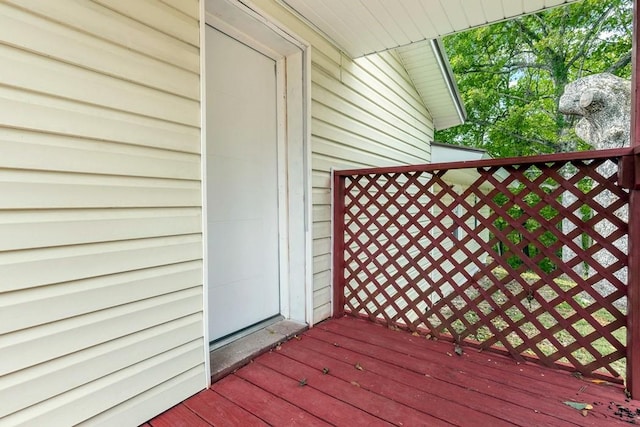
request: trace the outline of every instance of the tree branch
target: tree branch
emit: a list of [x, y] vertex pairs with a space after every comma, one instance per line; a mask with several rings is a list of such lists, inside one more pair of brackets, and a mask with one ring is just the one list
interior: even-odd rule
[[[556, 144], [550, 141], [538, 138], [530, 137], [525, 136], [514, 132], [507, 131], [503, 129], [498, 132], [525, 142], [538, 144], [554, 150], [554, 152], [558, 148]], [[495, 124], [487, 121], [481, 120], [467, 120], [467, 124], [471, 125], [475, 125], [487, 128]]]
[[600, 28], [602, 24], [612, 11], [614, 7], [613, 5], [610, 5], [598, 18], [596, 22], [591, 26], [590, 30], [587, 34], [583, 39], [577, 52], [572, 58], [567, 61], [566, 66], [568, 70], [577, 60], [585, 55], [587, 50], [587, 46], [600, 31]]
[[630, 51], [626, 53], [621, 57], [613, 64], [608, 68], [605, 71], [605, 72], [613, 74], [620, 69], [623, 68], [631, 62], [632, 56], [632, 52]]
[[475, 67], [466, 69], [463, 73], [465, 74], [470, 73], [475, 73], [488, 72], [492, 74], [508, 74], [518, 69], [528, 68], [535, 69], [540, 69], [548, 71], [551, 71], [549, 66], [547, 64], [543, 64], [526, 62], [516, 62], [514, 63], [509, 63], [501, 66], [499, 70], [495, 69], [496, 65], [494, 64], [477, 64]]

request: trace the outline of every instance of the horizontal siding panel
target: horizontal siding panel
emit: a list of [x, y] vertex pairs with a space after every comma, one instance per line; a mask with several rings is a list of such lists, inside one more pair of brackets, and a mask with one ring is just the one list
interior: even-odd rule
[[159, 0], [163, 3], [166, 4], [183, 13], [188, 16], [197, 20], [199, 19], [200, 6], [198, 0]]
[[202, 307], [202, 290], [198, 287], [178, 292], [124, 305], [74, 318], [67, 319], [38, 327], [3, 335], [0, 339], [0, 349], [3, 355], [3, 362], [0, 366], [0, 375], [4, 375], [92, 347], [151, 327], [200, 312]]
[[335, 62], [330, 58], [321, 52], [316, 50], [312, 50], [311, 54], [312, 68], [312, 74], [320, 72], [325, 73], [337, 80], [341, 80], [341, 68], [340, 64]]
[[[69, 0], [15, 0], [0, 3], [0, 101], [0, 291], [0, 425], [75, 425], [100, 414], [137, 413], [149, 418], [206, 386], [205, 345], [203, 338], [202, 215], [200, 100], [199, 1]], [[143, 407], [136, 412], [132, 401]], [[158, 395], [158, 403], [148, 400]]]
[[[418, 107], [422, 105], [422, 101], [405, 68], [396, 59], [388, 53], [383, 52], [378, 54], [355, 59], [352, 63], [348, 64], [349, 70], [353, 71], [354, 75], [371, 74], [376, 76], [379, 83], [388, 88], [400, 102], [399, 105], [404, 105], [403, 109], [412, 108], [420, 111]], [[361, 68], [361, 70], [357, 70], [356, 66]]]
[[325, 305], [330, 304], [331, 298], [331, 287], [324, 287], [314, 292], [314, 308], [321, 307]]
[[[313, 277], [314, 279], [314, 292], [321, 290], [325, 288], [331, 288], [331, 271], [323, 271], [318, 273], [314, 273]], [[319, 302], [322, 303], [324, 302]]]
[[313, 261], [313, 265], [315, 273], [316, 272], [328, 271], [331, 267], [331, 261], [332, 263], [331, 256], [328, 254], [323, 254], [325, 255], [320, 255], [314, 256]]
[[[400, 118], [401, 114], [396, 112], [400, 111], [397, 108], [393, 113], [381, 106], [390, 104], [387, 100], [374, 93], [367, 93], [360, 90], [360, 88], [354, 90], [349, 87], [337, 83], [321, 73], [316, 73], [313, 81], [324, 89], [336, 96], [352, 104], [356, 105], [362, 110], [384, 122], [384, 129], [389, 129], [387, 132], [393, 135], [401, 141], [408, 140], [420, 141], [414, 146], [420, 147], [420, 142], [426, 141], [428, 134], [425, 129], [419, 130], [412, 125], [417, 121], [412, 117], [405, 115], [409, 122]], [[314, 99], [327, 104], [327, 97], [320, 91], [314, 92]], [[412, 145], [404, 149], [406, 151], [415, 150]], [[401, 149], [402, 144], [397, 144], [397, 149]], [[367, 123], [376, 123], [368, 119]], [[382, 125], [377, 127], [383, 129]], [[366, 94], [371, 97], [363, 96]], [[361, 85], [356, 83], [357, 86]]]
[[199, 34], [192, 29], [198, 26], [198, 16], [190, 17], [182, 13], [170, 6], [158, 1], [140, 0], [133, 1], [127, 0], [93, 0], [95, 2], [134, 19], [173, 37], [197, 47], [199, 46]]
[[177, 124], [140, 116], [133, 116], [129, 114], [86, 105], [80, 105], [70, 101], [0, 87], [0, 110], [4, 112], [0, 117], [0, 127], [18, 128], [46, 133], [51, 133], [109, 141], [195, 153], [200, 153], [200, 132], [198, 128]]
[[321, 188], [322, 189], [313, 188], [312, 191], [312, 201], [314, 205], [323, 206], [329, 206], [330, 208], [332, 202], [331, 198], [331, 194], [329, 189]]
[[328, 254], [332, 251], [331, 242], [331, 238], [318, 238], [313, 240], [313, 250], [314, 254], [322, 255], [323, 254]]
[[75, 182], [50, 183], [45, 180], [33, 182], [20, 182], [16, 173], [0, 174], [0, 192], [3, 196], [0, 200], [0, 209], [47, 209], [70, 208], [106, 208], [171, 206], [178, 207], [199, 206], [201, 202], [201, 196], [200, 183], [196, 181], [157, 181], [149, 179], [140, 179], [136, 182], [129, 180], [123, 182], [105, 177], [99, 182], [82, 184], [80, 179]]
[[412, 127], [419, 133], [424, 133], [426, 128], [429, 131], [428, 122], [424, 120], [428, 113], [420, 98], [416, 99], [419, 95], [415, 91], [415, 97], [410, 94], [400, 92], [389, 86], [388, 82], [381, 78], [380, 71], [378, 71], [372, 66], [362, 68], [368, 64], [361, 61], [359, 62], [350, 64], [350, 68], [345, 68], [342, 75], [342, 79], [344, 84], [361, 93], [366, 95], [377, 102], [390, 113], [396, 115], [404, 121], [404, 127]]
[[326, 304], [322, 304], [319, 306], [314, 308], [313, 313], [313, 315], [314, 323], [318, 323], [321, 321], [326, 319], [331, 316], [331, 303], [324, 303]]
[[318, 222], [329, 221], [331, 220], [331, 211], [330, 206], [324, 205], [314, 205], [312, 209], [312, 217], [314, 222]]
[[201, 208], [182, 208], [166, 209], [152, 208], [154, 209], [114, 209], [19, 211], [0, 211], [0, 251], [16, 250], [114, 241], [201, 233]]
[[[314, 118], [326, 123], [331, 123], [333, 126], [344, 129], [356, 136], [370, 141], [379, 145], [390, 147], [398, 146], [398, 154], [403, 153], [400, 149], [407, 149], [413, 146], [417, 146], [421, 143], [426, 145], [426, 141], [421, 141], [408, 136], [403, 141], [401, 138], [406, 135], [401, 136], [392, 128], [379, 122], [375, 122], [381, 127], [374, 127], [367, 121], [369, 116], [361, 111], [354, 110], [354, 107], [343, 100], [337, 99], [333, 95], [314, 85], [313, 88], [317, 92], [325, 92], [314, 98], [313, 105]], [[364, 145], [363, 151], [368, 149], [373, 152], [374, 150]], [[311, 132], [316, 135], [315, 128]]]
[[[336, 127], [333, 123], [329, 123], [322, 121], [316, 120], [311, 121], [314, 127], [314, 135], [323, 141], [331, 141], [342, 148], [355, 150], [372, 155], [379, 156], [407, 163], [419, 163], [425, 161], [426, 153], [417, 149], [409, 149], [410, 153], [400, 151], [400, 148], [414, 148], [407, 145], [403, 147], [394, 147], [382, 144], [376, 140], [368, 139], [354, 134], [343, 128]], [[315, 152], [324, 152], [316, 148]], [[427, 147], [426, 142], [423, 146]], [[342, 157], [344, 155], [338, 154]]]
[[383, 157], [374, 151], [363, 151], [358, 149], [343, 145], [338, 142], [330, 141], [317, 136], [313, 138], [316, 147], [314, 149], [316, 153], [337, 158], [348, 159], [354, 162], [363, 164], [382, 165], [392, 162], [399, 164], [403, 164], [402, 161], [394, 159], [394, 157]]
[[[157, 267], [64, 283], [53, 286], [46, 286], [18, 291], [5, 294], [0, 302], [0, 334], [3, 334], [106, 309], [117, 306], [195, 287], [202, 285], [202, 260]], [[71, 300], [74, 304], [65, 304]]]
[[[340, 170], [356, 168], [364, 168], [377, 166], [374, 164], [361, 163], [351, 160], [347, 160], [335, 157], [323, 155], [319, 153], [314, 153], [312, 160], [312, 170], [328, 172], [332, 169]], [[312, 137], [312, 141], [316, 138]]]
[[318, 190], [322, 189], [327, 190], [331, 185], [331, 176], [330, 172], [326, 171], [321, 171], [314, 170], [312, 173], [312, 186]]
[[[45, 425], [50, 426], [54, 419], [57, 426], [74, 425], [80, 422], [125, 401], [130, 398], [176, 376], [191, 370], [199, 372], [204, 377], [202, 361], [202, 344], [199, 340], [184, 345], [103, 378], [80, 387], [36, 405], [23, 413], [21, 412], [6, 418], [8, 424]], [[204, 386], [204, 381], [200, 380], [199, 388], [194, 387], [196, 391]]]
[[423, 100], [419, 95], [417, 89], [413, 83], [412, 75], [408, 72], [407, 67], [403, 64], [402, 58], [397, 49], [395, 49], [379, 53], [379, 57], [383, 59], [394, 71], [395, 75], [404, 81], [404, 86], [409, 88], [409, 92], [415, 103], [419, 105], [423, 105]]
[[200, 91], [198, 74], [160, 61], [138, 52], [134, 52], [125, 46], [118, 46], [97, 36], [93, 37], [59, 23], [52, 22], [43, 17], [33, 15], [6, 4], [0, 3], [0, 38], [5, 44], [83, 68], [151, 87], [192, 99], [198, 100]]
[[318, 238], [331, 237], [331, 223], [328, 221], [321, 222], [319, 221], [313, 223], [313, 234], [314, 238]]
[[401, 108], [408, 108], [406, 105], [402, 106], [395, 105], [392, 100], [394, 97], [389, 95], [391, 100], [383, 94], [377, 93], [369, 82], [360, 80], [348, 72], [343, 72], [343, 81], [351, 90], [364, 96], [371, 100], [369, 103], [372, 107], [370, 111], [378, 111], [379, 116], [384, 118], [403, 132], [405, 132], [422, 141], [427, 140], [434, 131], [424, 123], [424, 117], [420, 118], [421, 115], [428, 115], [426, 109], [419, 115], [415, 110], [411, 108], [407, 111]]
[[203, 366], [198, 366], [182, 373], [143, 392], [127, 399], [120, 404], [109, 409], [77, 425], [79, 426], [108, 427], [130, 425], [134, 426], [142, 424], [169, 408], [195, 394], [207, 386], [203, 379], [205, 375]]
[[182, 236], [147, 239], [42, 249], [27, 250], [0, 254], [0, 275], [3, 279], [0, 283], [0, 292], [14, 291], [63, 282], [76, 280], [165, 265], [202, 259], [202, 243], [200, 234]]
[[[198, 313], [166, 323], [62, 357], [52, 360], [49, 365], [41, 364], [4, 376], [0, 380], [0, 400], [4, 402], [0, 409], [0, 418], [85, 384], [133, 365], [140, 360], [144, 360], [177, 347], [184, 343], [198, 339], [202, 333], [202, 314]], [[22, 397], [20, 402], [9, 398], [14, 394]], [[37, 387], [32, 386], [35, 382], [39, 383]]]
[[5, 0], [17, 7], [26, 9], [51, 20], [59, 22], [77, 30], [105, 39], [109, 41], [198, 74], [200, 65], [198, 48], [189, 45], [174, 38], [92, 2], [81, 0], [56, 0], [55, 2], [35, 0]]
[[200, 155], [100, 141], [94, 141], [82, 138], [73, 138], [13, 129], [0, 129], [0, 151], [2, 155], [2, 166], [8, 169], [18, 169], [63, 172], [88, 173], [97, 174], [196, 180], [200, 180]]
[[[391, 146], [395, 144], [401, 147], [405, 144], [412, 146], [418, 146], [425, 141], [415, 136], [407, 133], [391, 125], [382, 118], [374, 115], [363, 105], [358, 104], [359, 99], [354, 103], [348, 99], [342, 98], [340, 92], [345, 90], [337, 86], [332, 89], [326, 88], [315, 82], [311, 85], [314, 93], [313, 99], [314, 103], [327, 106], [336, 111], [342, 116], [348, 117], [350, 121], [338, 120], [337, 126], [343, 127], [352, 131], [357, 134], [374, 139], [378, 139], [380, 143], [384, 143]], [[314, 104], [313, 109], [313, 116], [318, 118], [318, 112]]]
[[[66, 99], [92, 104], [120, 111], [176, 122], [190, 126], [199, 126], [200, 105], [198, 101], [187, 99], [121, 80], [73, 66], [52, 61], [48, 58], [24, 52], [20, 50], [0, 45], [0, 60], [3, 64], [0, 74], [0, 78], [5, 86], [37, 92]], [[69, 85], [68, 81], [73, 81], [74, 85]]]

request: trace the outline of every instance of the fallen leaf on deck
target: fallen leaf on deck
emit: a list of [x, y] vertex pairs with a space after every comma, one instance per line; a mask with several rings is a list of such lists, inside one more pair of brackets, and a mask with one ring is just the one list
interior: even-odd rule
[[588, 410], [585, 409], [581, 411], [582, 416], [586, 417], [587, 415], [588, 417]]
[[279, 345], [277, 346], [276, 347], [276, 351], [280, 351], [282, 347]]
[[355, 366], [354, 364], [355, 369], [362, 371], [364, 370], [364, 369], [359, 362], [356, 362]]
[[296, 335], [293, 337], [297, 340], [301, 340], [302, 337], [297, 335]]
[[355, 381], [351, 381], [351, 384], [357, 387], [360, 387], [359, 383]]
[[609, 382], [605, 380], [597, 379], [590, 379], [589, 381], [595, 384], [608, 384]]
[[324, 367], [322, 370], [322, 373], [326, 375], [327, 374], [328, 374], [330, 370], [329, 369], [328, 367]]
[[307, 384], [307, 379], [305, 378], [303, 378], [299, 380], [299, 386], [306, 386]]
[[571, 407], [577, 410], [590, 410], [594, 408], [591, 404], [579, 402], [567, 401], [562, 402], [566, 405]]
[[421, 335], [417, 332], [413, 332], [412, 335], [413, 336], [419, 336]]
[[453, 356], [450, 352], [446, 352], [447, 355], [449, 356]]

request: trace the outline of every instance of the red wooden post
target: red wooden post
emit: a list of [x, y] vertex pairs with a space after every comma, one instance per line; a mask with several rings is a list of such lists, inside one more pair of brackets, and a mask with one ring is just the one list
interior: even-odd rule
[[344, 294], [345, 282], [344, 273], [345, 263], [344, 259], [345, 243], [344, 233], [345, 229], [345, 176], [340, 176], [334, 172], [333, 177], [333, 261], [332, 269], [333, 275], [333, 317], [336, 318], [344, 316], [345, 297]]
[[634, 154], [633, 170], [632, 174], [635, 178], [630, 193], [629, 209], [628, 274], [628, 304], [627, 345], [627, 389], [634, 399], [640, 399], [640, 220], [640, 97], [637, 92], [639, 88], [638, 84], [640, 60], [638, 53], [638, 27], [639, 15], [638, 4], [636, 0], [634, 6], [632, 61], [631, 139], [631, 145], [635, 147]]

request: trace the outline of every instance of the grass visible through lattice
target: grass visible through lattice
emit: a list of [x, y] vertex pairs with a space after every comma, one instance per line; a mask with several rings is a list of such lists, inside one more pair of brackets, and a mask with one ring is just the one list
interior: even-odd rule
[[478, 348], [510, 354], [517, 361], [536, 360], [545, 365], [571, 369], [586, 375], [617, 376], [625, 373], [626, 335], [626, 292], [624, 275], [629, 261], [624, 249], [629, 227], [623, 214], [628, 205], [628, 193], [617, 184], [615, 170], [616, 157], [596, 156], [573, 159], [547, 158], [508, 163], [484, 161], [464, 164], [465, 170], [476, 177], [471, 184], [460, 187], [447, 180], [449, 169], [433, 168], [348, 172], [340, 180], [344, 192], [343, 209], [337, 209], [336, 251], [344, 251], [342, 272], [337, 271], [336, 286], [346, 291], [337, 300], [337, 312], [347, 311], [392, 326], [417, 331], [428, 331], [432, 336], [468, 344]]
[[[468, 337], [480, 343], [484, 342], [493, 336], [488, 326], [484, 325], [478, 327], [474, 333], [470, 333], [461, 319], [451, 322], [452, 331], [441, 331], [441, 332]], [[465, 320], [473, 325], [481, 321], [475, 309], [486, 315], [492, 310], [491, 305], [485, 301], [480, 302], [474, 309], [467, 306], [461, 298], [454, 298], [452, 303], [458, 311], [463, 312]], [[544, 312], [537, 318], [544, 327], [548, 329], [555, 327], [558, 323], [555, 316], [561, 316], [566, 319], [576, 314], [575, 310], [566, 300], [555, 306], [556, 315]], [[605, 309], [598, 309], [591, 315], [597, 322], [604, 326], [615, 322], [615, 317]], [[571, 325], [580, 336], [587, 336], [595, 330], [587, 319], [581, 319]], [[614, 346], [605, 339], [599, 339], [592, 342], [593, 347], [603, 356], [610, 354], [616, 350]], [[584, 348], [580, 348], [572, 354], [579, 362], [585, 365], [595, 360], [592, 354]], [[504, 311], [504, 315], [508, 316], [512, 324], [525, 319], [525, 314], [515, 307], [511, 306]], [[563, 346], [571, 345], [575, 340], [570, 332], [561, 328], [554, 336]], [[557, 348], [545, 338], [536, 344], [538, 348], [547, 357], [557, 352]], [[529, 322], [525, 322], [517, 328], [530, 339], [536, 337], [539, 332], [535, 326]], [[551, 287], [543, 286], [537, 292], [537, 297], [550, 301], [554, 300], [558, 295]], [[583, 293], [579, 293], [572, 299], [583, 308], [589, 307], [594, 302], [591, 298]], [[611, 363], [611, 367], [622, 376], [626, 370], [626, 358], [622, 358]], [[564, 291], [568, 291], [578, 285], [574, 282], [566, 279], [556, 279], [555, 283]], [[499, 315], [492, 320], [493, 326], [501, 331], [509, 328], [509, 323]], [[522, 345], [523, 341], [517, 333], [513, 332], [507, 335], [508, 343], [515, 347]], [[626, 342], [626, 327], [622, 327], [611, 333], [624, 346]], [[496, 304], [504, 305], [508, 297], [501, 291], [496, 291], [491, 295]], [[517, 294], [522, 293], [522, 285], [513, 279], [507, 286], [510, 292]], [[524, 306], [532, 313], [541, 307], [535, 298], [524, 302]], [[533, 273], [523, 273], [521, 277], [531, 283], [541, 279]], [[440, 310], [442, 316], [448, 318], [454, 315], [453, 309], [445, 307]], [[498, 278], [506, 277], [507, 271], [497, 268], [492, 272]], [[429, 322], [433, 325], [441, 324], [439, 319], [434, 315], [429, 317]], [[478, 296], [477, 292], [468, 290], [466, 295], [472, 299]], [[534, 357], [537, 355], [530, 349], [526, 349], [522, 354]], [[479, 285], [481, 286], [490, 279], [484, 278]], [[505, 348], [498, 341], [495, 346]], [[567, 359], [561, 358], [560, 362], [568, 363]]]

